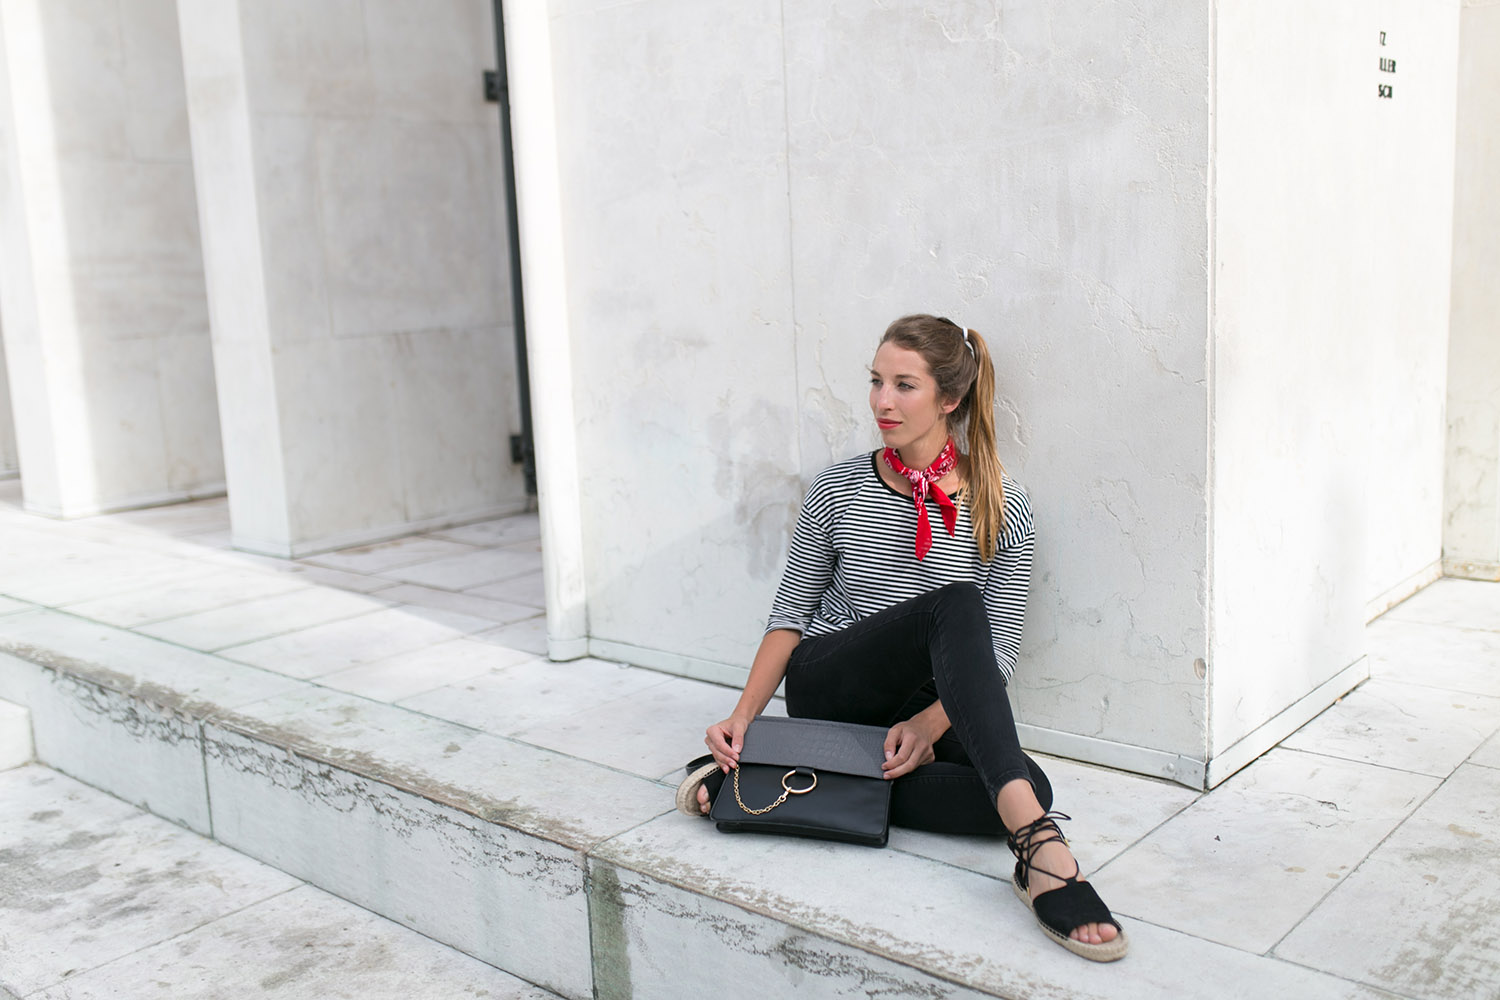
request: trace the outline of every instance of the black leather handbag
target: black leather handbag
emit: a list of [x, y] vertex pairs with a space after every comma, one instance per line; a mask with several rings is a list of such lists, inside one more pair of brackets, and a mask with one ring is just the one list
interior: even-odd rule
[[769, 833], [818, 838], [883, 848], [888, 841], [891, 782], [883, 778], [885, 728], [819, 720], [758, 716], [747, 729], [738, 766], [715, 798], [710, 814], [720, 831]]

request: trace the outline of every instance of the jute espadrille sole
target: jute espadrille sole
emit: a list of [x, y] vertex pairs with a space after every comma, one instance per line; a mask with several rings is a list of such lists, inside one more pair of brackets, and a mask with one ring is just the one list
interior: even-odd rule
[[[1080, 942], [1059, 933], [1036, 918], [1038, 925], [1048, 936], [1068, 950], [1087, 959], [1098, 962], [1110, 962], [1123, 958], [1128, 951], [1129, 946], [1124, 930], [1120, 929], [1116, 938], [1112, 941], [1099, 944]], [[1020, 899], [1035, 916], [1035, 911], [1029, 893], [1013, 875], [1011, 882], [1013, 890]]]
[[676, 794], [676, 806], [679, 812], [691, 817], [706, 818], [697, 799], [697, 792], [704, 782], [718, 767], [717, 763], [711, 762], [699, 767], [689, 774], [678, 787]]

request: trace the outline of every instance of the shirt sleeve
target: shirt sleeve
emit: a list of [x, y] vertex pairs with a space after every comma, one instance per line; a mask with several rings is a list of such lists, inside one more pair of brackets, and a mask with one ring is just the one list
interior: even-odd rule
[[800, 510], [789, 549], [787, 563], [768, 618], [767, 630], [789, 629], [804, 633], [820, 606], [823, 595], [831, 583], [837, 558], [831, 537], [832, 500], [821, 476], [810, 487]]
[[1035, 538], [1028, 496], [1021, 487], [1006, 480], [1005, 524], [1000, 547], [992, 561], [984, 592], [996, 660], [1008, 685], [1013, 675], [1018, 659], [1034, 554]]

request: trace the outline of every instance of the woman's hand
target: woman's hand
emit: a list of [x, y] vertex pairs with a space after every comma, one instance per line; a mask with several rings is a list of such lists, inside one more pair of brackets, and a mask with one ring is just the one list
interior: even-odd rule
[[707, 727], [705, 742], [719, 766], [726, 774], [738, 764], [739, 755], [743, 746], [744, 735], [751, 720], [736, 715]]
[[935, 760], [935, 755], [932, 748], [935, 738], [927, 726], [916, 718], [895, 724], [889, 729], [884, 745], [886, 759], [882, 766], [887, 780], [897, 778]]

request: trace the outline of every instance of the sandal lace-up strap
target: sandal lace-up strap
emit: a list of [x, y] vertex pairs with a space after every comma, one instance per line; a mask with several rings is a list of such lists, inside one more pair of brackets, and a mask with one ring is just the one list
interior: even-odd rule
[[[1007, 843], [1014, 856], [1018, 859], [1018, 873], [1036, 871], [1068, 883], [1077, 881], [1081, 873], [1075, 860], [1075, 871], [1071, 877], [1051, 872], [1036, 866], [1033, 862], [1036, 852], [1046, 843], [1059, 841], [1066, 846], [1069, 842], [1058, 825], [1059, 820], [1072, 820], [1070, 815], [1056, 811], [1048, 811], [1039, 818], [1012, 831], [1007, 834]], [[1029, 878], [1023, 876], [1023, 884], [1029, 884]]]

